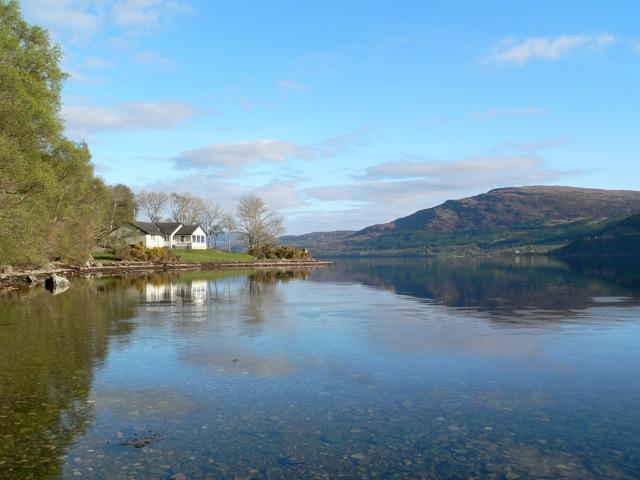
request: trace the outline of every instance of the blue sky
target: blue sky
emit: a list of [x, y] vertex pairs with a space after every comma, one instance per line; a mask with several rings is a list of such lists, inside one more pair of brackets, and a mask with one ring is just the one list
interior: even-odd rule
[[393, 219], [439, 203], [503, 186], [550, 184], [619, 189], [638, 189], [640, 140], [640, 4], [636, 1], [521, 1], [517, 2], [339, 1], [51, 0], [22, 0], [26, 18], [49, 29], [65, 51], [64, 69], [71, 74], [64, 89], [64, 112], [69, 136], [88, 141], [98, 173], [109, 183], [123, 182], [135, 188], [190, 192], [232, 208], [241, 194], [256, 193], [284, 215], [288, 233], [359, 228]]

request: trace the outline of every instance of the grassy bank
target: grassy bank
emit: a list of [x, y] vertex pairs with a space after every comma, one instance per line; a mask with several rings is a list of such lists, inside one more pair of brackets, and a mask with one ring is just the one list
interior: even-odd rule
[[[215, 249], [199, 250], [175, 249], [173, 251], [179, 259], [180, 263], [221, 263], [244, 262], [250, 262], [255, 259], [251, 256], [246, 254], [233, 252], [227, 252]], [[92, 256], [95, 261], [106, 262], [113, 262], [117, 260], [113, 254], [108, 252], [93, 252]]]
[[215, 249], [201, 250], [176, 249], [174, 252], [179, 258], [181, 262], [187, 263], [191, 263], [244, 262], [250, 262], [255, 259], [251, 256], [243, 253], [227, 252]]

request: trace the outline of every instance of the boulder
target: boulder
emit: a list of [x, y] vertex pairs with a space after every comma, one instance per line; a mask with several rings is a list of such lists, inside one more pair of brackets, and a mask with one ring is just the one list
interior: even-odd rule
[[64, 277], [55, 274], [50, 276], [45, 279], [45, 288], [55, 295], [62, 293], [68, 289], [70, 285], [69, 280]]
[[1, 266], [0, 267], [0, 273], [10, 275], [13, 273], [13, 267], [10, 265], [3, 265]]
[[44, 279], [32, 274], [27, 274], [26, 279], [27, 283], [31, 286], [35, 286], [40, 284], [43, 283]]

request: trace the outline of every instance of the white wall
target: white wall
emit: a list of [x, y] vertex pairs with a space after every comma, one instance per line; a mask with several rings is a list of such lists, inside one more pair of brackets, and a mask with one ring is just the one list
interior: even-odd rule
[[[206, 249], [207, 247], [206, 239], [206, 235], [202, 228], [198, 227], [192, 234], [191, 239], [192, 244], [191, 247], [193, 249]], [[199, 236], [202, 237], [202, 241], [199, 241], [197, 242], [193, 240]]]
[[145, 235], [145, 241], [144, 246], [147, 248], [164, 247], [165, 244], [162, 235]]

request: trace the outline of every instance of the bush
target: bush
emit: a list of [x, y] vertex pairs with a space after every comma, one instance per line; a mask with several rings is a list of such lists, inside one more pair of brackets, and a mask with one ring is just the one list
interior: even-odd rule
[[312, 258], [310, 252], [306, 249], [290, 246], [266, 245], [268, 246], [256, 247], [248, 251], [249, 254], [259, 259], [276, 259], [299, 260], [311, 260]]
[[168, 248], [156, 247], [149, 249], [145, 249], [142, 243], [140, 243], [133, 246], [123, 246], [114, 251], [114, 255], [118, 260], [133, 261], [144, 261], [156, 263], [169, 263], [176, 262], [178, 259], [176, 255]]

